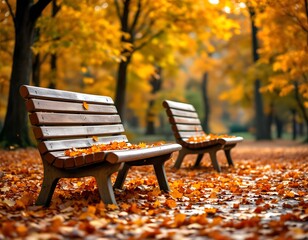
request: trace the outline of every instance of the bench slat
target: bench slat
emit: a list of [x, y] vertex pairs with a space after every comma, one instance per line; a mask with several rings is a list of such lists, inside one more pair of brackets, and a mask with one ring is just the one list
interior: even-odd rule
[[177, 131], [179, 132], [175, 132], [174, 135], [178, 138], [183, 138], [187, 139], [185, 138], [189, 139], [187, 138], [195, 136], [199, 136], [204, 132], [197, 132], [195, 131], [191, 132], [187, 132]]
[[52, 126], [34, 127], [33, 130], [36, 139], [45, 139], [60, 138], [64, 138], [80, 136], [89, 136], [87, 137], [105, 135], [119, 134], [124, 132], [124, 128], [122, 124], [115, 124], [113, 125], [105, 125], [83, 126]]
[[126, 150], [113, 151], [108, 153], [106, 157], [106, 160], [111, 163], [127, 162], [136, 160], [140, 160], [154, 157], [161, 156], [166, 154], [170, 154], [175, 151], [181, 150], [181, 146], [177, 144], [164, 144], [164, 145], [152, 147], [151, 148], [133, 149], [128, 151]]
[[192, 125], [195, 124], [200, 125], [201, 123], [199, 119], [197, 118], [192, 118], [176, 117], [171, 117], [173, 118], [169, 118], [169, 122], [173, 124], [188, 124]]
[[192, 131], [199, 132], [203, 132], [203, 129], [201, 125], [191, 125], [179, 124], [175, 124], [177, 125], [172, 125], [172, 129], [174, 132], [183, 131], [187, 131], [194, 132]]
[[20, 93], [22, 97], [26, 99], [28, 98], [49, 99], [53, 99], [66, 101], [81, 102], [85, 102], [89, 103], [94, 102], [99, 102], [107, 104], [114, 104], [114, 103], [111, 97], [94, 95], [81, 93], [73, 92], [62, 90], [44, 88], [32, 86], [26, 86], [24, 85], [20, 87]]
[[198, 114], [195, 112], [184, 111], [175, 109], [168, 109], [167, 111], [174, 116], [184, 117], [193, 118], [198, 118]]
[[94, 124], [121, 123], [121, 119], [120, 119], [119, 115], [102, 115], [80, 114], [73, 114], [55, 113], [39, 112], [35, 112], [29, 115], [29, 117], [32, 125], [63, 125], [84, 124]]
[[84, 148], [89, 147], [96, 144], [105, 144], [109, 143], [113, 141], [117, 141], [121, 142], [122, 141], [126, 142], [128, 141], [126, 136], [124, 135], [118, 135], [117, 136], [99, 137], [98, 140], [99, 141], [95, 141], [91, 138], [84, 138], [65, 140], [60, 140], [44, 141], [39, 143], [38, 148], [41, 153], [63, 150], [74, 148]]
[[221, 138], [224, 140], [226, 145], [239, 143], [243, 141], [244, 140], [243, 137], [235, 137], [231, 138]]
[[[54, 165], [57, 164], [56, 168], [57, 167], [62, 168], [75, 168], [82, 167], [82, 166], [105, 161], [106, 152], [99, 152], [73, 157], [66, 156], [64, 155], [64, 151], [57, 151], [53, 152], [48, 152], [44, 154], [45, 160], [49, 161], [47, 162]], [[62, 161], [63, 163], [60, 162]]]
[[116, 107], [112, 105], [106, 105], [90, 103], [87, 103], [87, 110], [84, 106], [83, 103], [79, 102], [73, 102], [55, 101], [39, 99], [28, 99], [30, 100], [26, 101], [26, 105], [27, 111], [32, 112], [36, 111], [53, 112], [79, 113], [94, 114], [100, 114], [105, 113], [112, 114], [112, 113], [116, 114], [117, 112]]
[[196, 111], [193, 105], [179, 102], [172, 101], [170, 100], [164, 100], [163, 105], [166, 108], [173, 108], [183, 110], [194, 112]]

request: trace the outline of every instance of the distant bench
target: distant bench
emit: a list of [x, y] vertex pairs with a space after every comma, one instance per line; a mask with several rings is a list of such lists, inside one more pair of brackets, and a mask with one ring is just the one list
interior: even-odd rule
[[195, 136], [202, 135], [203, 131], [199, 117], [193, 105], [186, 103], [167, 100], [162, 102], [165, 109], [170, 122], [173, 133], [177, 143], [181, 144], [183, 148], [180, 151], [177, 159], [174, 166], [176, 168], [180, 168], [185, 156], [188, 154], [198, 154], [194, 167], [198, 167], [205, 153], [209, 153], [212, 164], [215, 170], [219, 172], [221, 171], [217, 158], [216, 153], [220, 150], [224, 150], [228, 163], [232, 167], [234, 164], [231, 155], [231, 149], [235, 147], [237, 143], [243, 141], [243, 137], [223, 137], [215, 139], [207, 140], [196, 142], [190, 142], [188, 138]]
[[44, 170], [44, 177], [40, 193], [35, 204], [40, 205], [49, 206], [59, 178], [76, 178], [88, 176], [94, 176], [96, 180], [100, 197], [105, 204], [116, 204], [111, 178], [111, 174], [119, 171], [114, 185], [115, 188], [122, 188], [127, 174], [131, 166], [153, 165], [160, 189], [167, 192], [169, 191], [169, 187], [166, 177], [164, 163], [171, 158], [172, 153], [181, 149], [180, 144], [165, 144], [148, 148], [121, 150], [104, 151], [72, 157], [65, 155], [63, 151], [75, 148], [85, 148], [99, 144], [105, 144], [116, 141], [119, 142], [128, 142], [127, 137], [123, 134], [124, 130], [121, 120], [113, 101], [110, 97], [79, 93], [45, 88], [24, 85], [20, 87], [20, 94], [26, 101], [26, 108], [29, 113], [29, 118], [33, 128], [33, 132], [38, 144], [38, 149], [42, 159]]

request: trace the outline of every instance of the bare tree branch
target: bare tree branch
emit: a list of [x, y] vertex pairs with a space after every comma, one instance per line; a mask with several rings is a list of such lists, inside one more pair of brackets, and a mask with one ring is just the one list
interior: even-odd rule
[[42, 12], [46, 7], [52, 0], [40, 0], [34, 4], [30, 9], [30, 16], [32, 21], [36, 21], [38, 19]]
[[138, 7], [135, 15], [134, 18], [133, 22], [129, 30], [129, 32], [133, 33], [134, 30], [138, 22], [139, 16], [140, 18], [141, 8], [142, 8], [141, 5], [141, 0], [139, 0], [138, 3]]
[[156, 33], [154, 34], [145, 41], [140, 44], [140, 45], [135, 47], [133, 50], [133, 52], [134, 52], [141, 49], [142, 48], [150, 42], [150, 41], [164, 33], [165, 31], [169, 26], [168, 24], [167, 26]]
[[5, 2], [8, 7], [10, 14], [12, 17], [14, 24], [15, 26], [15, 15], [13, 11], [12, 7], [8, 0], [5, 0]]

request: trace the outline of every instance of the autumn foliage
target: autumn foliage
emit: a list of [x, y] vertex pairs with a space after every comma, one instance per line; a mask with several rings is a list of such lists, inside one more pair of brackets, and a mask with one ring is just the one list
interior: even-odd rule
[[[74, 148], [66, 150], [65, 150], [64, 154], [67, 156], [73, 157], [75, 156], [79, 156], [83, 154], [91, 154], [97, 152], [107, 151], [116, 150], [124, 150], [135, 149], [148, 148], [161, 145], [165, 142], [162, 141], [151, 144], [147, 144], [143, 142], [142, 142], [138, 144], [133, 144], [122, 141], [120, 142], [116, 141], [112, 141], [112, 142], [104, 144], [95, 144], [87, 148]], [[98, 137], [93, 136], [94, 141]]]
[[[128, 174], [123, 190], [114, 190], [118, 206], [101, 203], [94, 178], [90, 177], [78, 179], [60, 179], [49, 209], [34, 205], [43, 176], [40, 157], [36, 149], [23, 149], [12, 151], [0, 150], [0, 239], [69, 239], [73, 238], [84, 239], [185, 239], [303, 239], [307, 238], [308, 204], [308, 187], [307, 174], [308, 150], [305, 145], [287, 144], [276, 146], [272, 143], [251, 143], [243, 142], [233, 150], [235, 168], [229, 168], [222, 154], [218, 156], [222, 169], [221, 174], [214, 171], [207, 156], [203, 159], [201, 168], [192, 168], [196, 156], [190, 155], [179, 170], [172, 169], [175, 160], [166, 161], [167, 178], [171, 189], [170, 193], [164, 193], [159, 190], [156, 179], [150, 166], [142, 166], [132, 169]], [[116, 176], [112, 176], [113, 182]]]
[[213, 140], [223, 138], [233, 138], [236, 136], [231, 136], [227, 134], [215, 134], [211, 133], [207, 134], [203, 132], [204, 133], [193, 135], [195, 136], [190, 136], [187, 141], [190, 142], [194, 143], [198, 143]]

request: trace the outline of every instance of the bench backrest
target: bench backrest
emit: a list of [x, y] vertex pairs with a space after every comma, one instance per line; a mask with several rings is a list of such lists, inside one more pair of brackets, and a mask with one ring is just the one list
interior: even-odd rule
[[[38, 148], [42, 156], [52, 152], [54, 157], [63, 156], [65, 150], [73, 148], [83, 148], [102, 143], [108, 143], [112, 141], [123, 141], [127, 142], [127, 137], [123, 134], [124, 130], [121, 120], [113, 101], [110, 97], [79, 93], [60, 90], [50, 89], [23, 85], [20, 89], [20, 94], [26, 101], [26, 108], [29, 113], [29, 118], [33, 128], [33, 132], [35, 137], [38, 142]], [[51, 163], [55, 159], [50, 159]]]
[[192, 136], [201, 135], [203, 131], [199, 117], [193, 105], [185, 103], [177, 102], [168, 100], [164, 100], [163, 105], [169, 118], [169, 121], [172, 127], [173, 132], [177, 142], [181, 144], [186, 144], [187, 139]]

